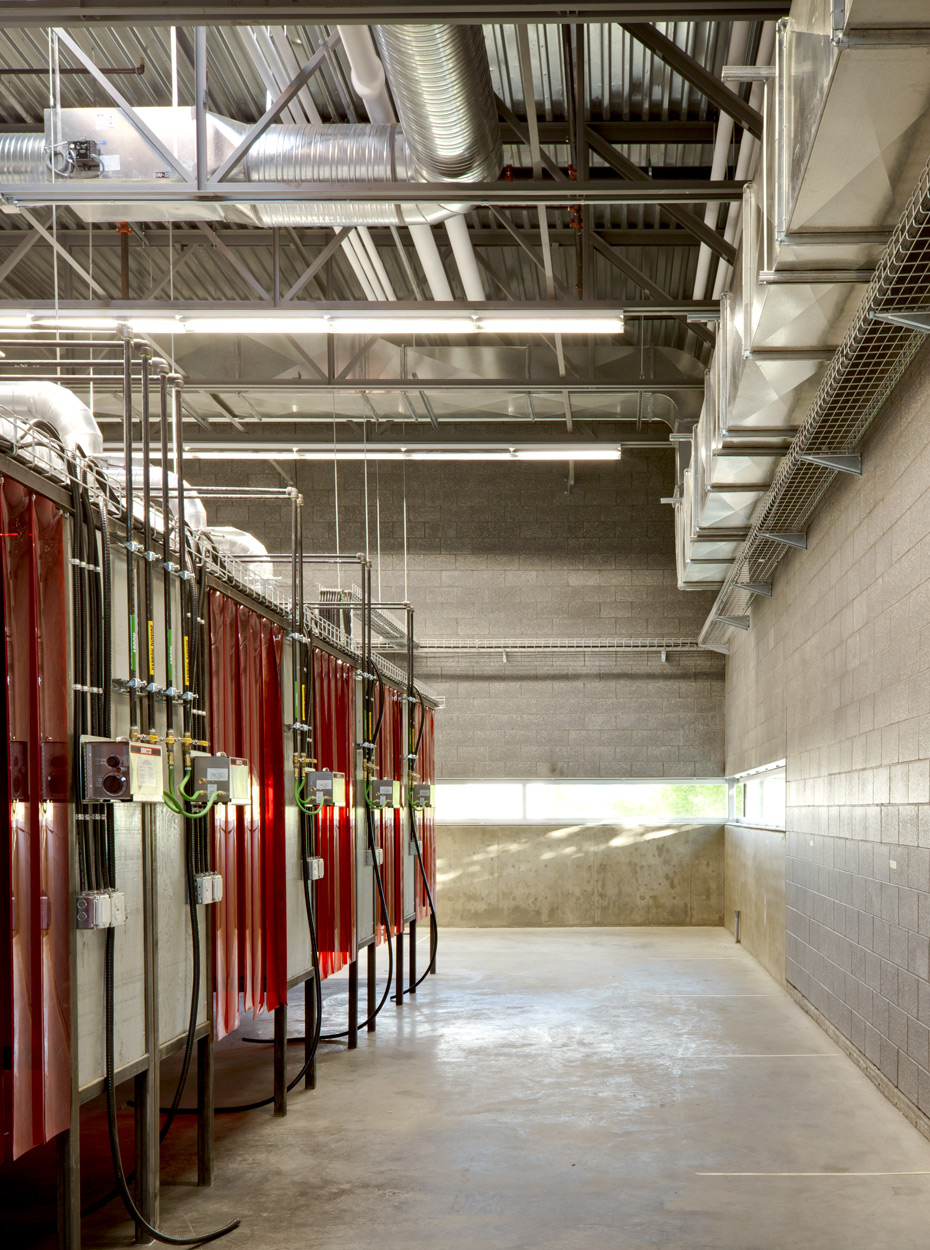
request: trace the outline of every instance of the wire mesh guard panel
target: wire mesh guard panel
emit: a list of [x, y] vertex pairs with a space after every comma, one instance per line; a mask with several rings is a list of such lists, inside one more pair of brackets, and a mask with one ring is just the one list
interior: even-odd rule
[[[419, 733], [419, 715], [426, 715], [416, 765], [418, 779], [423, 782], [436, 783], [435, 760], [435, 719], [433, 709], [426, 707], [423, 713], [416, 711], [415, 733]], [[432, 896], [436, 899], [436, 882], [437, 860], [435, 811], [430, 807], [417, 814], [418, 829], [424, 864]], [[418, 873], [416, 877], [416, 919], [426, 919], [430, 914], [429, 904], [422, 878]]]
[[324, 860], [324, 877], [316, 882], [317, 919], [321, 972], [324, 977], [339, 971], [356, 958], [355, 909], [355, 767], [354, 752], [355, 730], [355, 668], [327, 653], [317, 650], [314, 657], [314, 740], [318, 769], [342, 772], [346, 780], [345, 807], [324, 807], [317, 818], [317, 852]]
[[3, 1048], [0, 1081], [0, 1162], [15, 1158], [70, 1127], [70, 899], [67, 802], [69, 785], [66, 709], [68, 705], [63, 517], [55, 504], [7, 478], [0, 488], [0, 563], [4, 645], [0, 654], [0, 713], [7, 740], [7, 763], [2, 772], [10, 815], [0, 866], [0, 1044]]
[[220, 1038], [238, 1026], [240, 993], [245, 1011], [270, 1011], [287, 999], [286, 911], [281, 898], [281, 885], [286, 880], [284, 751], [280, 669], [283, 640], [283, 629], [219, 592], [210, 591], [210, 648], [211, 660], [210, 737], [212, 750], [249, 759], [251, 792], [249, 805], [218, 805], [213, 814], [215, 864], [224, 879], [223, 899], [214, 907], [216, 1036]]

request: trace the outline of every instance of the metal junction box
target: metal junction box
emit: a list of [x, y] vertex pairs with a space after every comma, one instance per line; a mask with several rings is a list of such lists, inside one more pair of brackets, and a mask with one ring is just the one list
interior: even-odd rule
[[327, 806], [344, 807], [346, 803], [346, 786], [344, 773], [305, 770], [303, 776], [305, 784], [304, 793], [304, 801], [311, 806]]
[[416, 810], [431, 809], [435, 806], [435, 785], [428, 783], [414, 783], [410, 789], [411, 804]]
[[220, 755], [193, 754], [191, 758], [192, 770], [192, 779], [189, 789], [193, 794], [199, 792], [206, 800], [216, 793], [222, 796], [216, 801], [236, 805], [247, 805], [250, 801], [249, 763], [245, 759]]
[[83, 770], [83, 799], [87, 802], [137, 801], [148, 802], [162, 801], [164, 792], [164, 758], [162, 745], [122, 740], [106, 740], [86, 737], [80, 742]]
[[397, 808], [401, 806], [399, 782], [384, 779], [372, 780], [369, 784], [369, 802], [372, 807], [380, 809]]

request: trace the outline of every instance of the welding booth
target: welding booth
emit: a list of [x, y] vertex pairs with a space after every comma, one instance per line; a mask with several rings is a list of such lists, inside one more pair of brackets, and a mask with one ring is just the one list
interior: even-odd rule
[[[363, 558], [304, 553], [301, 497], [284, 489], [268, 505], [289, 508], [294, 539], [288, 578], [247, 557], [226, 531], [208, 529], [203, 503], [184, 481], [179, 382], [144, 344], [113, 340], [125, 370], [124, 460], [109, 464], [93, 416], [69, 391], [52, 383], [8, 383], [0, 397], [0, 607], [4, 630], [0, 708], [8, 745], [2, 782], [9, 821], [0, 862], [0, 1149], [4, 1165], [55, 1139], [61, 1183], [60, 1241], [80, 1245], [80, 1115], [82, 1105], [105, 1093], [116, 1186], [142, 1238], [194, 1245], [236, 1227], [174, 1239], [158, 1229], [159, 1147], [178, 1113], [196, 1114], [198, 1182], [210, 1185], [215, 1165], [213, 1078], [213, 1044], [251, 1017], [274, 1013], [274, 1048], [255, 1050], [255, 1065], [268, 1067], [268, 1098], [240, 1109], [267, 1105], [283, 1116], [289, 1091], [314, 1085], [325, 979], [349, 968], [348, 1046], [353, 1047], [391, 993], [399, 1007], [417, 986], [416, 922], [431, 921], [430, 972], [435, 954], [434, 700], [414, 679], [413, 608], [398, 604], [399, 618], [371, 601], [371, 567]], [[342, 595], [336, 609], [304, 593], [304, 568], [337, 560], [356, 565], [360, 587]], [[303, 983], [306, 1015], [300, 1062], [287, 1064], [287, 998]], [[115, 1110], [129, 1097], [134, 1107], [136, 1150], [132, 1176], [121, 1160]], [[375, 1002], [377, 945], [387, 945], [393, 974]], [[183, 1057], [174, 1088], [160, 1088], [159, 1062], [176, 1051]], [[367, 949], [368, 1003], [363, 1021], [358, 1018], [358, 960]], [[378, 637], [378, 619], [392, 622], [393, 643]]]

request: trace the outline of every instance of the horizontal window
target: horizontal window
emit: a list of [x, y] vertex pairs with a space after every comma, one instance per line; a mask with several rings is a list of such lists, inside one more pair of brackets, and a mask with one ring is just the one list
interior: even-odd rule
[[585, 823], [633, 822], [647, 823], [696, 820], [725, 820], [727, 816], [727, 784], [719, 779], [623, 781], [560, 780], [494, 781], [440, 781], [436, 790], [436, 816], [439, 823], [547, 823], [560, 822]]
[[786, 825], [786, 778], [785, 761], [783, 760], [729, 778], [729, 820], [734, 823], [747, 824], [779, 829], [784, 829]]

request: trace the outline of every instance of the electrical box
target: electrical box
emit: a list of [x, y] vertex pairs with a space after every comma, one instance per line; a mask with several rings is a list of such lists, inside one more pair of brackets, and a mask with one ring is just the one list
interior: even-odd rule
[[164, 792], [164, 761], [162, 745], [122, 740], [107, 740], [85, 737], [81, 741], [83, 772], [83, 800], [88, 802], [139, 801], [147, 802], [162, 801]]
[[324, 873], [325, 863], [322, 857], [314, 856], [304, 858], [303, 864], [305, 879], [312, 881], [323, 879]]
[[234, 805], [247, 805], [250, 801], [249, 762], [244, 759], [222, 755], [210, 755], [193, 753], [191, 758], [192, 780], [188, 788], [191, 793], [200, 792], [203, 799], [209, 799], [215, 792], [221, 796], [217, 801]]
[[435, 785], [428, 783], [414, 783], [410, 788], [411, 805], [417, 810], [430, 809], [435, 806]]
[[373, 859], [371, 849], [366, 850], [366, 864], [369, 866], [373, 866], [376, 860], [378, 865], [382, 865], [384, 861], [384, 850], [380, 847], [375, 847], [375, 856]]
[[125, 895], [118, 891], [84, 891], [76, 896], [76, 928], [86, 930], [103, 929], [122, 926], [126, 921]]
[[397, 808], [401, 806], [399, 782], [384, 779], [372, 780], [369, 784], [369, 800], [371, 807], [379, 809]]
[[223, 878], [219, 873], [211, 872], [197, 873], [194, 878], [194, 901], [198, 904], [211, 904], [221, 901], [223, 894]]
[[304, 770], [303, 777], [305, 785], [303, 795], [304, 802], [311, 807], [327, 806], [344, 807], [346, 803], [346, 790], [345, 775], [341, 773], [322, 771]]

